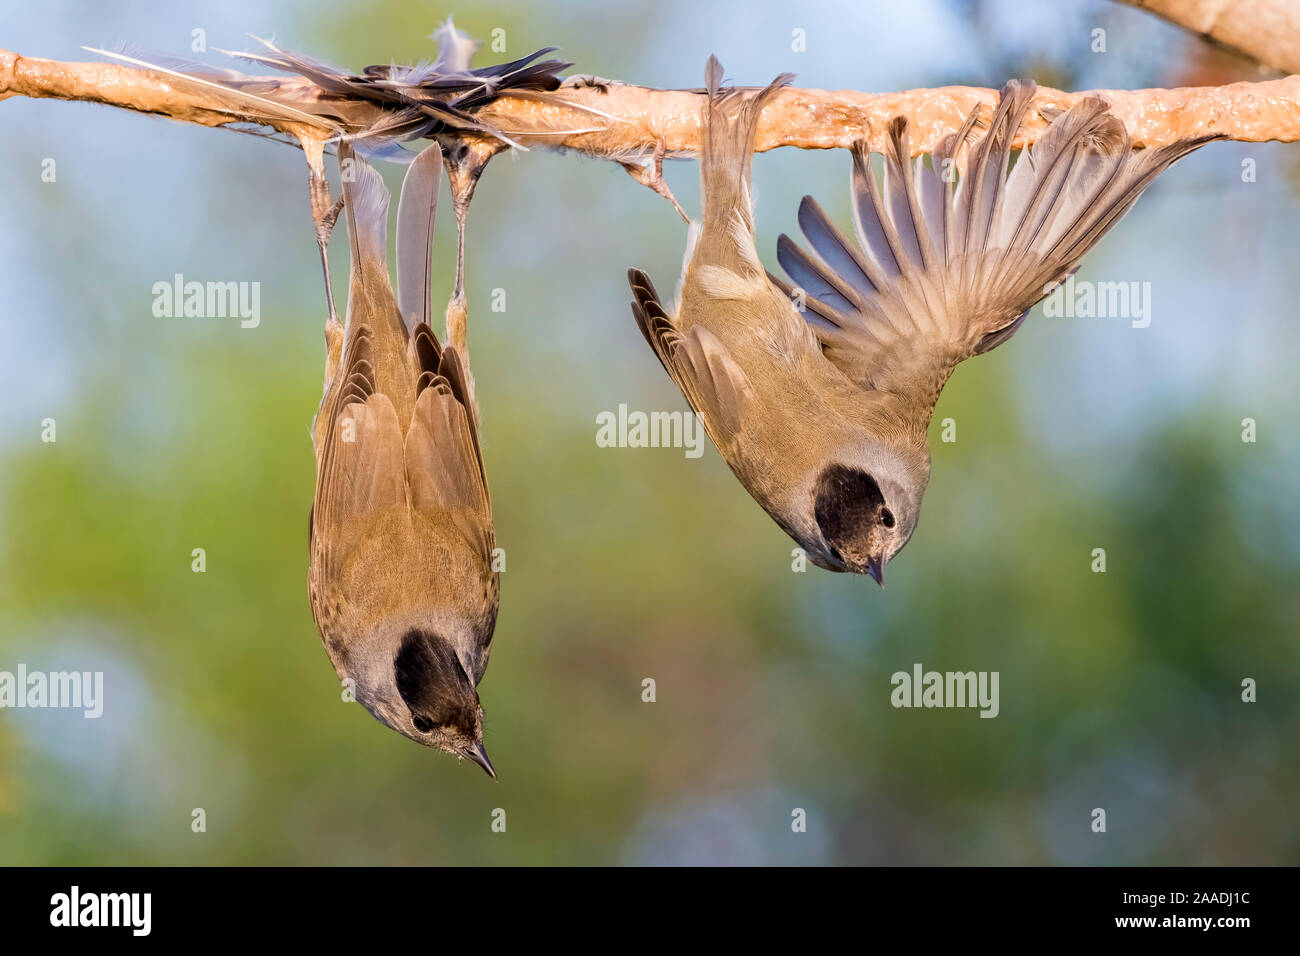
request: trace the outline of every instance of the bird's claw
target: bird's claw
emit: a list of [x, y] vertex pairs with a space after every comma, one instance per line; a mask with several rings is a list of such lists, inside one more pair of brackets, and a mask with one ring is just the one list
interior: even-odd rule
[[690, 224], [690, 218], [676, 199], [663, 177], [663, 163], [666, 153], [666, 144], [661, 137], [656, 145], [651, 161], [645, 164], [630, 162], [619, 162], [632, 178], [669, 201], [685, 223]]
[[319, 160], [319, 154], [309, 153], [309, 194], [311, 210], [325, 285], [329, 323], [337, 324], [337, 317], [328, 266], [327, 251], [328, 244], [339, 215], [344, 205], [344, 198], [333, 201], [329, 184]]
[[329, 210], [323, 215], [319, 221], [325, 232], [327, 238], [331, 235], [340, 214], [344, 206], [345, 200], [341, 195]]
[[610, 87], [617, 85], [625, 85], [620, 81], [603, 78], [592, 74], [576, 74], [564, 78], [559, 89], [572, 89], [593, 88], [603, 93], [607, 93]]

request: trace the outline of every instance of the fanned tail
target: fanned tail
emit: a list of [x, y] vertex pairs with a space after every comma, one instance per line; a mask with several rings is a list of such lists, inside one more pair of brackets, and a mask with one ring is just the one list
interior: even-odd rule
[[793, 80], [794, 74], [781, 74], [763, 89], [721, 89], [723, 70], [716, 56], [711, 56], [706, 66], [705, 79], [708, 98], [704, 114], [704, 131], [700, 156], [703, 205], [703, 225], [705, 233], [718, 229], [730, 229], [737, 214], [749, 233], [753, 232], [752, 207], [750, 191], [753, 145], [758, 122], [764, 105], [775, 92]]

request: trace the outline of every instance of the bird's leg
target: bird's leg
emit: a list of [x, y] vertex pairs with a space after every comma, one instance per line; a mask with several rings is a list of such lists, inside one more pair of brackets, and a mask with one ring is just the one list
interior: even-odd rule
[[328, 243], [344, 202], [342, 196], [334, 203], [324, 169], [323, 156], [324, 142], [318, 139], [301, 138], [309, 169], [309, 199], [325, 286], [328, 311], [325, 332], [327, 351], [325, 379], [327, 385], [333, 378], [341, 358], [344, 331], [336, 311], [328, 265], [327, 250]]
[[[331, 286], [327, 256], [327, 245], [329, 236], [344, 205], [344, 199], [341, 195], [321, 219], [316, 220], [318, 243], [322, 268], [325, 278], [326, 295], [329, 314], [326, 324], [327, 361], [326, 372], [327, 381], [332, 380], [340, 362], [344, 337], [344, 327], [337, 316]], [[328, 196], [328, 185], [325, 192]]]
[[[329, 321], [335, 324], [340, 324], [337, 316], [329, 273], [327, 247], [330, 236], [344, 205], [344, 198], [341, 196], [318, 215], [313, 212], [317, 241], [325, 284]], [[314, 181], [309, 184], [313, 193], [324, 190], [324, 204], [328, 204], [330, 197], [328, 183], [322, 178], [319, 185]], [[318, 200], [313, 200], [314, 208]]]
[[666, 143], [661, 137], [657, 143], [651, 161], [645, 164], [620, 161], [620, 165], [638, 182], [667, 199], [685, 222], [689, 225], [691, 220], [674, 196], [663, 177], [663, 163], [666, 152]]
[[499, 142], [491, 140], [465, 140], [452, 143], [450, 148], [444, 149], [444, 162], [447, 170], [458, 234], [455, 282], [445, 315], [447, 342], [456, 349], [464, 362], [472, 396], [473, 392], [473, 377], [470, 371], [467, 340], [467, 307], [464, 284], [465, 232], [469, 205], [480, 177], [489, 160], [503, 147]]

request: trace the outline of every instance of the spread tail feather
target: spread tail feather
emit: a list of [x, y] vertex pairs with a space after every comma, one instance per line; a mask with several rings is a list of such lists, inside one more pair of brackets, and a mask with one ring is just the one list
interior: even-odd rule
[[379, 173], [361, 157], [349, 154], [350, 150], [345, 146], [340, 151], [340, 164], [345, 167], [345, 174], [341, 175], [353, 264], [382, 267], [386, 271], [387, 224], [389, 193]]
[[753, 229], [750, 187], [753, 147], [758, 121], [764, 105], [776, 91], [793, 81], [794, 74], [781, 74], [763, 89], [721, 89], [722, 67], [715, 55], [711, 56], [706, 66], [705, 76], [707, 96], [703, 120], [704, 128], [700, 154], [704, 229], [706, 233], [713, 229], [729, 229], [737, 211], [751, 234]]

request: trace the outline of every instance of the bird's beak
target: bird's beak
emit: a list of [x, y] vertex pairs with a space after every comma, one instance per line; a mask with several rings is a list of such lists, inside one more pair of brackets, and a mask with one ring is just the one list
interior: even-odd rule
[[884, 571], [885, 559], [883, 553], [878, 556], [869, 556], [867, 563], [867, 572], [883, 590], [884, 587], [883, 572]]
[[497, 775], [490, 759], [482, 743], [477, 743], [472, 745], [465, 750], [464, 755], [481, 767], [490, 777], [497, 780]]

